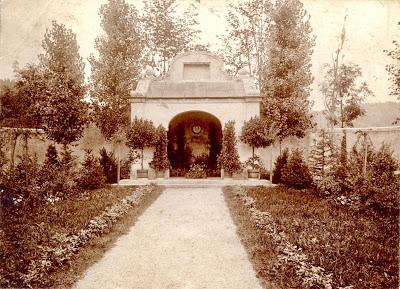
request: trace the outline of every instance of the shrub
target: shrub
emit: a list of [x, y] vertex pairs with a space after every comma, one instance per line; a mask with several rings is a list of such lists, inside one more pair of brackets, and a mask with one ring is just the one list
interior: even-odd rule
[[[99, 160], [101, 165], [103, 169], [103, 173], [106, 178], [106, 182], [109, 183], [116, 183], [117, 181], [117, 166], [115, 158], [112, 152], [108, 153], [107, 152], [105, 148], [103, 147], [100, 151], [100, 158]], [[121, 167], [121, 173], [122, 171], [122, 165]]]
[[270, 180], [270, 174], [271, 174], [270, 170], [265, 169], [267, 168], [261, 167], [260, 172], [260, 179]]
[[[4, 178], [5, 178], [6, 174], [6, 166], [8, 162], [7, 158], [6, 157], [5, 153], [3, 149], [4, 145], [1, 141], [0, 143], [0, 184], [2, 183]], [[0, 188], [1, 190], [1, 186]]]
[[197, 164], [193, 164], [190, 168], [188, 172], [186, 173], [185, 177], [188, 178], [194, 179], [207, 178], [207, 176], [206, 169], [204, 165]]
[[75, 158], [72, 155], [70, 150], [63, 151], [61, 155], [61, 159], [58, 158], [57, 151], [49, 146], [46, 156], [46, 158], [40, 170], [40, 176], [39, 180], [43, 193], [44, 200], [49, 201], [53, 200], [54, 198], [61, 199], [76, 193], [76, 186], [78, 175]]
[[85, 150], [85, 158], [80, 171], [80, 175], [78, 181], [80, 188], [87, 189], [97, 189], [103, 187], [106, 179], [103, 173], [103, 169], [98, 160], [94, 156], [91, 150]]
[[235, 134], [234, 121], [230, 121], [226, 123], [223, 131], [222, 149], [218, 158], [218, 162], [219, 166], [225, 170], [226, 172], [233, 173], [240, 171], [243, 168], [240, 162], [238, 153], [237, 148], [237, 140]]
[[367, 157], [367, 168], [365, 176], [363, 173], [363, 166], [365, 154], [364, 150], [357, 150], [355, 147], [349, 157], [349, 170], [347, 180], [351, 189], [351, 193], [358, 195], [361, 199], [363, 205], [367, 207], [372, 207], [379, 211], [394, 210], [398, 210], [398, 189], [396, 179], [393, 172], [399, 167], [397, 162], [394, 158], [390, 147], [384, 144], [378, 151], [373, 150], [373, 148], [369, 146]]
[[170, 173], [170, 177], [182, 177], [186, 175], [188, 171], [186, 168], [172, 168]]
[[371, 162], [369, 163], [370, 167], [370, 172], [371, 178], [374, 184], [378, 187], [382, 187], [392, 183], [396, 183], [396, 178], [394, 172], [399, 168], [399, 164], [393, 156], [393, 152], [387, 144], [383, 144], [379, 150], [373, 154]]
[[288, 158], [289, 152], [287, 148], [285, 149], [284, 149], [281, 155], [279, 155], [275, 162], [272, 179], [273, 183], [278, 184], [282, 183], [282, 170], [283, 168], [286, 164], [288, 160]]
[[120, 175], [121, 179], [129, 179], [130, 177], [130, 173], [132, 161], [131, 158], [126, 158], [121, 161], [120, 171]]
[[0, 185], [0, 207], [5, 210], [14, 215], [18, 215], [27, 209], [30, 209], [40, 204], [42, 200], [42, 191], [39, 185], [40, 171], [40, 167], [37, 162], [37, 159], [28, 156], [24, 156], [19, 158], [15, 166], [4, 172], [3, 179]]
[[205, 153], [194, 157], [194, 164], [198, 164], [203, 166], [207, 168], [209, 167], [209, 156]]
[[160, 126], [158, 126], [156, 131], [155, 150], [154, 154], [153, 159], [150, 164], [150, 166], [154, 169], [158, 171], [163, 171], [169, 168], [170, 167], [170, 163], [168, 158], [167, 149], [167, 143], [168, 141], [167, 137], [167, 133], [165, 129], [161, 124]]
[[55, 165], [59, 164], [58, 154], [56, 149], [55, 145], [52, 144], [48, 146], [47, 151], [45, 157], [45, 162], [43, 162], [47, 165]]
[[339, 181], [334, 177], [330, 175], [323, 177], [320, 179], [314, 179], [316, 186], [317, 191], [324, 196], [326, 196], [337, 195], [341, 193], [342, 189]]
[[304, 160], [301, 151], [297, 149], [291, 153], [287, 163], [282, 170], [282, 179], [283, 183], [290, 187], [298, 189], [303, 189], [310, 188], [312, 184], [312, 178], [308, 167]]

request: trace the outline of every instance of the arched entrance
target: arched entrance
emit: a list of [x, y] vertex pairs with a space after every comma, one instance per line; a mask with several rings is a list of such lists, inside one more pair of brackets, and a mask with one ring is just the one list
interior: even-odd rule
[[201, 164], [207, 167], [207, 176], [219, 176], [219, 171], [217, 168], [217, 157], [221, 150], [222, 134], [222, 129], [220, 121], [213, 115], [209, 113], [201, 111], [188, 111], [179, 114], [172, 118], [168, 127], [168, 156], [171, 163], [171, 176], [184, 176], [192, 164]]

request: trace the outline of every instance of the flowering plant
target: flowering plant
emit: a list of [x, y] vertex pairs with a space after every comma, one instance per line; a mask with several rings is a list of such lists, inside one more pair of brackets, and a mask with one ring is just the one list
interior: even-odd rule
[[207, 176], [206, 172], [206, 168], [204, 165], [198, 164], [193, 164], [188, 171], [185, 176], [187, 178], [195, 179], [206, 178]]

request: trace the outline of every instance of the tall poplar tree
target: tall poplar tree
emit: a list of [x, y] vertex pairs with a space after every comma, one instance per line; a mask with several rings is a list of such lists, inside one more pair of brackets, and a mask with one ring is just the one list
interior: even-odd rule
[[[394, 46], [392, 50], [388, 51], [385, 50], [388, 56], [392, 58], [393, 62], [387, 65], [386, 68], [389, 74], [389, 78], [392, 82], [391, 90], [390, 94], [397, 97], [397, 98], [400, 102], [400, 41], [398, 40], [393, 40], [392, 42]], [[400, 113], [399, 116], [396, 121], [396, 123], [400, 122]], [[400, 22], [397, 23], [399, 30], [400, 28]]]
[[140, 61], [142, 46], [142, 41], [140, 33], [140, 26], [137, 12], [134, 6], [128, 3], [124, 0], [110, 0], [101, 6], [99, 14], [101, 18], [101, 26], [104, 31], [103, 35], [96, 38], [95, 43], [95, 47], [98, 52], [98, 58], [93, 55], [88, 59], [91, 65], [91, 88], [90, 92], [95, 104], [95, 120], [102, 133], [106, 139], [111, 140], [116, 137], [116, 133], [129, 125], [129, 100], [130, 92], [135, 89], [139, 78], [140, 68]]
[[190, 7], [181, 14], [177, 12], [178, 5], [176, 4], [176, 0], [145, 0], [142, 19], [143, 23], [143, 31], [145, 39], [146, 53], [146, 64], [160, 69], [161, 74], [165, 75], [170, 60], [179, 53], [191, 48], [197, 38], [200, 31], [194, 28], [198, 23], [197, 18], [198, 14], [193, 6]]
[[260, 76], [260, 87], [262, 98], [262, 116], [270, 122], [275, 124], [278, 131], [277, 137], [280, 142], [288, 136], [304, 137], [306, 130], [312, 127], [311, 115], [310, 112], [311, 104], [309, 100], [310, 92], [310, 86], [313, 80], [310, 69], [311, 67], [311, 57], [315, 43], [315, 38], [312, 34], [309, 16], [299, 0], [277, 0], [273, 5], [271, 11], [271, 21], [268, 27], [268, 33], [266, 49], [266, 63]]
[[42, 114], [43, 127], [49, 139], [64, 145], [64, 151], [70, 143], [76, 141], [82, 136], [84, 128], [87, 123], [87, 105], [83, 100], [86, 91], [84, 81], [84, 64], [79, 52], [79, 47], [76, 40], [76, 35], [64, 25], [53, 21], [51, 28], [46, 31], [42, 45], [44, 53], [39, 55], [40, 63], [42, 67], [46, 86], [46, 98], [42, 103], [43, 107]]
[[228, 69], [231, 74], [236, 75], [240, 68], [247, 67], [250, 75], [255, 77], [260, 82], [259, 76], [263, 70], [263, 66], [266, 62], [265, 55], [265, 48], [267, 44], [268, 26], [270, 23], [271, 2], [267, 0], [245, 0], [228, 6], [228, 13], [226, 17], [227, 24], [226, 35], [221, 37], [224, 44], [224, 49], [220, 52], [224, 58], [225, 62], [229, 67]]

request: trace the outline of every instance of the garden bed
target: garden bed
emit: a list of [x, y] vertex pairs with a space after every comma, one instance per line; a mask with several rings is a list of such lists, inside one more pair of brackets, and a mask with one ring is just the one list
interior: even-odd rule
[[255, 267], [258, 276], [265, 282], [271, 282], [282, 288], [398, 288], [398, 244], [399, 240], [398, 225], [398, 213], [391, 215], [381, 215], [369, 209], [358, 210], [319, 197], [307, 191], [301, 191], [278, 186], [279, 187], [258, 187], [254, 188], [232, 187], [225, 188], [225, 197], [241, 238]]
[[62, 201], [48, 203], [44, 206], [33, 209], [28, 212], [19, 216], [9, 216], [2, 212], [1, 239], [1, 250], [0, 287], [70, 287], [82, 273], [108, 249], [120, 234], [127, 230], [146, 207], [154, 201], [161, 190], [155, 187], [145, 186], [147, 187], [111, 187], [85, 192]]

